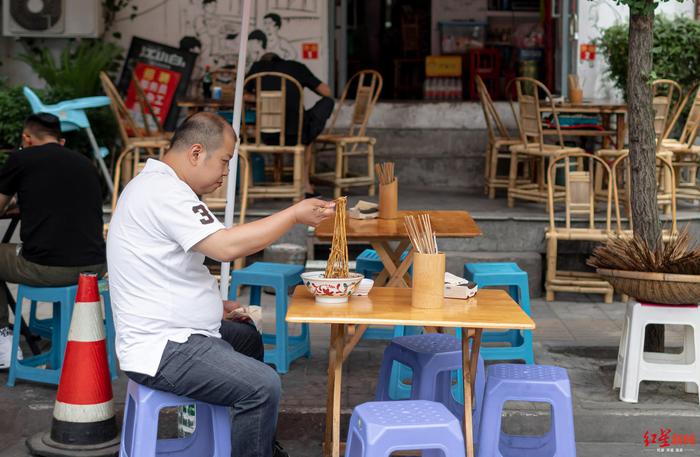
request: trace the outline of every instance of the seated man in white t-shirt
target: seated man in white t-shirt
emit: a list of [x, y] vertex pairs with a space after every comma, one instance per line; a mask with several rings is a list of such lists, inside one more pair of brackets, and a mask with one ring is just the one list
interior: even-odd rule
[[231, 228], [225, 228], [198, 197], [218, 189], [228, 172], [236, 137], [230, 125], [220, 117], [211, 113], [198, 113], [187, 119], [175, 132], [170, 147], [161, 161], [149, 160], [143, 170], [126, 186], [119, 200], [109, 228], [107, 252], [111, 296], [116, 328], [116, 348], [121, 367], [130, 379], [147, 386], [214, 404], [227, 405], [233, 407], [232, 430], [232, 454], [236, 457], [265, 457], [287, 455], [274, 440], [280, 393], [280, 380], [275, 371], [263, 363], [263, 345], [260, 335], [251, 324], [221, 319], [239, 305], [221, 299], [216, 280], [203, 264], [205, 256], [222, 261], [230, 261], [263, 249], [297, 224], [315, 225], [334, 214], [333, 203], [314, 199], [305, 200], [269, 217]]

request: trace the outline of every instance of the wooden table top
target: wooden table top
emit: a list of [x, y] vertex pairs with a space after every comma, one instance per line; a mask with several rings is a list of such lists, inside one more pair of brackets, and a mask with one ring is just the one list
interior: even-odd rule
[[224, 97], [222, 95], [222, 98], [217, 100], [209, 98], [199, 97], [184, 97], [177, 100], [177, 106], [185, 108], [199, 107], [204, 108], [212, 108], [233, 107], [234, 103], [234, 96]]
[[[567, 113], [590, 113], [594, 114], [615, 113], [626, 113], [627, 109], [627, 105], [623, 102], [615, 101], [608, 99], [584, 99], [580, 104], [574, 104], [567, 100], [562, 102], [556, 103], [555, 106], [558, 112]], [[549, 111], [550, 109], [548, 103], [542, 103], [540, 108], [544, 111]]]
[[317, 304], [313, 296], [304, 285], [299, 285], [295, 290], [290, 302], [286, 318], [287, 322], [331, 324], [404, 325], [446, 327], [459, 327], [493, 329], [535, 329], [535, 323], [505, 291], [497, 289], [481, 289], [474, 298], [466, 300], [446, 299], [442, 309], [419, 309], [411, 306], [412, 289], [408, 288], [374, 287], [368, 296], [351, 297], [347, 303], [337, 304]]
[[[395, 219], [382, 219], [378, 218], [365, 220], [347, 218], [347, 240], [363, 240], [382, 239], [386, 240], [407, 239], [408, 237], [404, 224], [403, 215], [429, 213], [433, 230], [437, 238], [469, 238], [482, 235], [482, 231], [467, 211], [399, 211], [399, 217]], [[326, 219], [316, 228], [315, 235], [320, 239], [332, 239], [334, 219]]]

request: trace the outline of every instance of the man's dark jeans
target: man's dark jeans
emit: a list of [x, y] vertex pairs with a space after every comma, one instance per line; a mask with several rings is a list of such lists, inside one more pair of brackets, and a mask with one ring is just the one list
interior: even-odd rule
[[264, 349], [261, 336], [252, 325], [238, 322], [222, 321], [221, 339], [194, 334], [184, 343], [167, 342], [157, 373], [153, 377], [138, 373], [126, 372], [128, 377], [139, 384], [212, 404], [229, 406], [233, 408], [232, 427], [232, 457], [268, 457], [272, 455], [281, 389], [280, 378], [272, 368], [262, 362]]

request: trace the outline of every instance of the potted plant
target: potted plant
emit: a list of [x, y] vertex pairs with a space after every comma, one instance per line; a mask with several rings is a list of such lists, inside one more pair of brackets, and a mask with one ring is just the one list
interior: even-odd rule
[[2, 112], [0, 126], [0, 164], [4, 163], [7, 156], [7, 152], [17, 147], [20, 141], [20, 136], [25, 118], [31, 113], [30, 107], [23, 94], [21, 86], [13, 86], [4, 81], [0, 80], [0, 114]]
[[596, 248], [587, 263], [596, 269], [598, 274], [608, 280], [618, 293], [624, 294], [643, 302], [666, 304], [693, 304], [700, 303], [700, 248], [691, 246], [690, 236], [687, 227], [679, 235], [666, 242], [656, 242], [656, 248], [652, 249], [646, 241], [637, 236], [631, 237], [611, 237], [606, 244]]

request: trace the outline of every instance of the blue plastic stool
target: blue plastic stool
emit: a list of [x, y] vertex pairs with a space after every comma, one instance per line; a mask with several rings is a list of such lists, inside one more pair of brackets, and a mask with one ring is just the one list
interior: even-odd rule
[[[383, 263], [374, 249], [365, 249], [356, 259], [356, 264], [355, 271], [361, 274], [366, 278], [371, 279], [375, 279], [378, 274], [384, 269]], [[363, 340], [389, 340], [396, 336], [402, 336], [403, 333], [396, 334], [394, 328], [387, 326], [368, 327], [362, 337]], [[409, 252], [405, 250], [400, 259], [403, 260]], [[412, 272], [412, 266], [409, 270], [409, 274]]]
[[[508, 286], [509, 292], [511, 296], [530, 317], [531, 315], [528, 276], [516, 263], [506, 262], [502, 263], [465, 263], [464, 268], [464, 278], [476, 283], [479, 287], [498, 286]], [[481, 353], [485, 360], [522, 360], [529, 364], [534, 364], [534, 356], [531, 330], [510, 330], [501, 332], [482, 332], [482, 342], [505, 342], [511, 345], [506, 347], [481, 347]]]
[[346, 448], [345, 457], [388, 457], [393, 451], [422, 450], [422, 455], [431, 457], [441, 455], [449, 457], [464, 457], [465, 453], [464, 439], [459, 421], [440, 403], [422, 400], [411, 400], [407, 401], [383, 402], [369, 402], [356, 406], [351, 417]]
[[[565, 369], [556, 366], [509, 364], [498, 364], [489, 366], [479, 439], [478, 457], [576, 457], [576, 452], [572, 401], [569, 378]], [[502, 409], [506, 401], [525, 401], [550, 403], [552, 409], [551, 428], [544, 436], [518, 436], [501, 433], [501, 423]]]
[[275, 365], [277, 372], [281, 374], [288, 373], [291, 362], [301, 357], [310, 357], [310, 347], [309, 324], [301, 324], [301, 333], [297, 336], [288, 336], [288, 325], [285, 319], [287, 313], [289, 288], [302, 282], [300, 274], [305, 270], [303, 265], [257, 262], [242, 269], [233, 271], [229, 293], [229, 299], [235, 299], [238, 286], [251, 285], [250, 300], [250, 305], [260, 305], [261, 286], [268, 286], [274, 288], [276, 297], [276, 315], [275, 334], [263, 334], [263, 343], [268, 344], [275, 344], [274, 349], [265, 349], [264, 361]]
[[91, 128], [88, 117], [85, 112], [86, 109], [98, 108], [111, 105], [109, 97], [103, 96], [99, 96], [87, 97], [64, 101], [51, 105], [45, 105], [33, 91], [28, 87], [24, 85], [23, 92], [29, 103], [34, 114], [40, 112], [52, 114], [58, 117], [61, 123], [61, 132], [73, 131], [82, 129], [86, 131], [90, 143], [93, 150], [93, 155], [97, 162], [111, 193], [113, 190], [113, 183], [111, 175], [104, 161], [104, 157], [108, 156], [109, 150], [104, 147], [99, 147]]
[[[15, 309], [15, 316], [20, 316], [24, 299], [31, 301], [31, 312], [34, 318], [34, 325], [39, 324], [45, 336], [51, 339], [51, 347], [48, 351], [38, 355], [25, 358], [21, 361], [17, 360], [17, 351], [20, 341], [20, 319], [15, 319], [12, 344], [12, 356], [7, 385], [11, 387], [15, 385], [16, 379], [20, 379], [58, 385], [59, 382], [77, 290], [77, 285], [60, 287], [36, 287], [19, 284]], [[99, 282], [101, 296], [104, 302], [105, 318], [105, 331], [108, 361], [112, 379], [116, 379], [118, 375], [117, 364], [114, 345], [115, 335], [108, 285], [106, 279]], [[40, 320], [36, 318], [36, 306], [37, 302], [53, 303], [53, 313], [51, 318]], [[37, 368], [45, 364], [48, 368]], [[30, 330], [34, 330], [30, 324]]]
[[[228, 407], [213, 405], [168, 393], [151, 389], [128, 380], [119, 457], [164, 456], [231, 457], [231, 419]], [[196, 426], [193, 434], [181, 439], [157, 439], [159, 413], [162, 408], [192, 405], [195, 404], [196, 416]]]
[[[409, 367], [413, 373], [410, 400], [428, 400], [443, 403], [460, 421], [463, 416], [463, 404], [457, 401], [454, 391], [461, 387], [461, 383], [453, 386], [452, 380], [454, 373], [462, 368], [461, 340], [453, 336], [444, 334], [424, 334], [394, 338], [385, 350], [381, 366], [375, 398], [379, 401], [396, 400], [396, 397], [392, 397], [391, 386], [396, 381], [392, 377], [392, 372], [396, 372], [395, 365], [400, 363]], [[485, 383], [485, 374], [483, 358], [479, 357], [475, 383], [474, 407], [472, 416], [474, 436], [478, 435]]]

